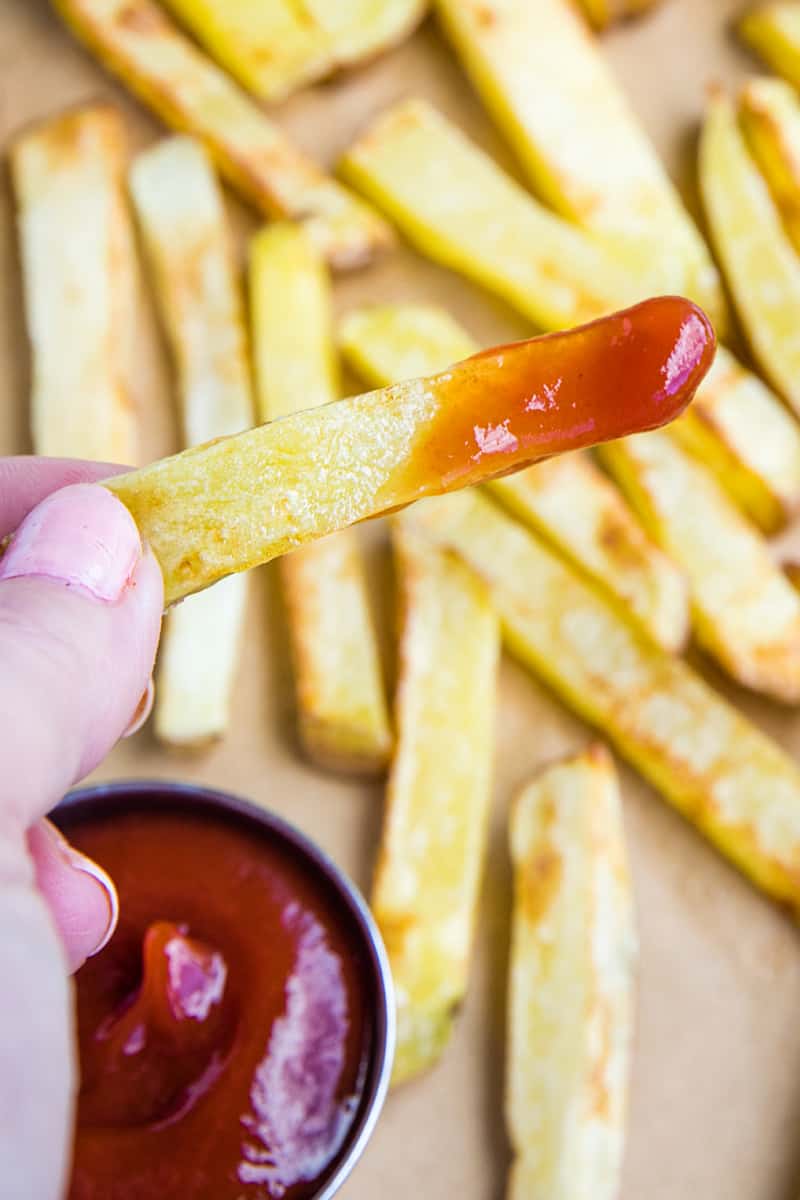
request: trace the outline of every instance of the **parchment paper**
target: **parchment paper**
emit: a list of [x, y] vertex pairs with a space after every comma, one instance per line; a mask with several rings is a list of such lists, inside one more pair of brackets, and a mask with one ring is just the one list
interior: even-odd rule
[[[790, 921], [741, 879], [636, 776], [622, 769], [642, 949], [639, 1010], [623, 1200], [795, 1200], [800, 1191], [800, 937]], [[345, 1200], [405, 1200], [409, 1197], [489, 1200], [503, 1195], [508, 1154], [501, 1122], [504, 988], [509, 890], [504, 818], [510, 794], [538, 764], [584, 744], [590, 734], [515, 664], [503, 664], [499, 705], [493, 833], [470, 994], [446, 1058], [429, 1076], [392, 1094], [363, 1161], [341, 1193]], [[340, 781], [306, 767], [296, 753], [285, 636], [274, 572], [267, 567], [253, 576], [247, 640], [237, 687], [233, 728], [225, 743], [196, 759], [158, 749], [148, 730], [117, 749], [97, 777], [163, 776], [220, 785], [274, 807], [316, 838], [365, 889], [381, 820], [382, 787]], [[668, 0], [657, 14], [606, 39], [607, 50], [625, 87], [691, 201], [697, 124], [709, 80], [735, 81], [758, 65], [734, 44], [730, 22], [745, 6], [741, 0]], [[300, 143], [324, 162], [331, 162], [373, 112], [405, 94], [427, 95], [513, 170], [513, 164], [430, 21], [406, 46], [353, 76], [295, 97], [277, 114]], [[161, 128], [77, 47], [42, 0], [0, 0], [0, 146], [24, 123], [99, 94], [119, 102], [127, 118], [132, 150], [153, 140]], [[484, 343], [525, 334], [524, 323], [478, 290], [402, 248], [372, 269], [337, 282], [337, 302], [342, 309], [366, 301], [413, 298], [444, 302]], [[26, 405], [28, 369], [8, 180], [0, 190], [0, 454], [30, 450]], [[142, 306], [137, 399], [141, 411], [143, 461], [177, 448], [168, 366], [146, 301]], [[737, 692], [706, 666], [706, 675], [783, 743], [800, 753], [800, 716]], [[391, 586], [384, 531], [375, 525], [363, 534], [369, 549], [376, 607], [388, 651], [392, 623]], [[254, 220], [231, 198], [231, 214], [239, 231], [254, 229]]]

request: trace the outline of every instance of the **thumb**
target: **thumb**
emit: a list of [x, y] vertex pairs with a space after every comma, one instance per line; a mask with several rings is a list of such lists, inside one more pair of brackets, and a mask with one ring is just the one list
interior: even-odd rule
[[75, 1082], [72, 1021], [67, 989], [66, 957], [38, 887], [25, 833], [76, 780], [96, 765], [128, 725], [150, 677], [160, 625], [162, 586], [158, 565], [142, 545], [133, 519], [111, 493], [95, 485], [76, 485], [52, 494], [25, 518], [0, 561], [0, 977], [5, 982], [0, 991], [0, 1174], [9, 1195], [60, 1196], [66, 1170], [69, 1126]]

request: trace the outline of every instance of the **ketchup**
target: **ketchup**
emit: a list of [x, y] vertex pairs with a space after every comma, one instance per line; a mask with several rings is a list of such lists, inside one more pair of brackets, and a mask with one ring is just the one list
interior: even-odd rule
[[66, 808], [57, 820], [76, 846], [108, 869], [120, 893], [120, 923], [109, 946], [76, 975], [78, 1029], [81, 1070], [71, 1200], [269, 1200], [297, 1200], [314, 1195], [335, 1166], [356, 1117], [369, 1068], [373, 1032], [366, 955], [351, 918], [333, 885], [280, 839], [234, 813], [167, 805], [96, 807], [76, 817]]

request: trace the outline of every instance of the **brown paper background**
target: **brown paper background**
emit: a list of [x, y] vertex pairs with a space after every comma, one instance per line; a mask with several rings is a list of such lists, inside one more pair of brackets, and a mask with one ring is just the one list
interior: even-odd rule
[[[638, 778], [621, 769], [641, 935], [640, 995], [623, 1200], [794, 1200], [800, 1189], [800, 938], [792, 923], [740, 878]], [[428, 1076], [393, 1093], [362, 1162], [341, 1194], [347, 1200], [460, 1197], [464, 1200], [489, 1200], [503, 1195], [507, 1152], [501, 1120], [504, 980], [509, 892], [504, 822], [509, 795], [540, 763], [585, 744], [588, 731], [515, 664], [504, 661], [499, 696], [493, 831], [470, 995], [444, 1061]], [[382, 789], [318, 774], [298, 759], [293, 736], [292, 694], [275, 573], [266, 567], [253, 577], [246, 644], [238, 680], [231, 733], [224, 743], [202, 757], [181, 757], [158, 748], [147, 730], [116, 750], [97, 777], [162, 776], [205, 782], [240, 792], [278, 810], [312, 835], [366, 889], [381, 819]], [[606, 39], [608, 53], [643, 120], [694, 207], [693, 162], [704, 88], [714, 78], [734, 82], [755, 65], [733, 42], [730, 20], [747, 6], [740, 0], [668, 0], [657, 14]], [[404, 47], [353, 76], [296, 97], [277, 114], [299, 143], [324, 162], [331, 162], [373, 112], [405, 94], [422, 93], [438, 104], [513, 171], [513, 165], [431, 22]], [[73, 44], [43, 0], [0, 0], [0, 146], [23, 124], [98, 94], [117, 100], [126, 114], [133, 149], [153, 140], [160, 127]], [[485, 343], [525, 333], [523, 321], [470, 285], [402, 248], [366, 272], [338, 280], [336, 301], [342, 309], [364, 301], [419, 297], [444, 303]], [[0, 185], [0, 455], [30, 451], [26, 404], [28, 366], [8, 181]], [[141, 413], [143, 461], [177, 448], [168, 369], [146, 300], [142, 305], [137, 398]], [[800, 716], [742, 694], [704, 666], [705, 673], [781, 742], [800, 753]], [[391, 579], [383, 529], [374, 525], [366, 534], [379, 622], [389, 648]], [[253, 229], [254, 221], [231, 198], [230, 209], [238, 230]]]

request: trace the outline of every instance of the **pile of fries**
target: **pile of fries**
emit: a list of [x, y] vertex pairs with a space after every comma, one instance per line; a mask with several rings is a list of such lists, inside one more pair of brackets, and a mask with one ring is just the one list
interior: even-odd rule
[[[737, 684], [784, 704], [800, 704], [800, 564], [779, 564], [768, 541], [800, 511], [800, 44], [800, 0], [766, 3], [743, 19], [740, 35], [781, 77], [753, 77], [734, 98], [717, 89], [709, 98], [697, 159], [708, 246], [615, 81], [592, 30], [655, 6], [648, 0], [540, 0], [264, 0], [258, 8], [239, 0], [55, 0], [71, 31], [175, 132], [138, 155], [128, 169], [122, 115], [105, 103], [75, 109], [22, 132], [10, 150], [33, 363], [31, 417], [36, 452], [137, 463], [129, 336], [139, 277], [136, 238], [171, 356], [186, 454], [110, 480], [158, 551], [171, 603], [191, 597], [168, 615], [160, 661], [154, 729], [170, 747], [202, 746], [226, 734], [247, 601], [247, 575], [232, 573], [292, 550], [278, 563], [294, 669], [299, 738], [308, 757], [322, 769], [388, 777], [386, 811], [371, 901], [394, 971], [399, 1029], [395, 1082], [430, 1068], [444, 1050], [467, 985], [490, 813], [497, 665], [502, 646], [597, 731], [759, 888], [800, 914], [800, 766], [717, 693], [681, 656], [691, 641]], [[514, 900], [508, 994], [506, 1117], [514, 1158], [507, 1193], [516, 1200], [612, 1200], [620, 1181], [633, 1024], [636, 936], [617, 777], [611, 752], [599, 742], [541, 772], [514, 800], [508, 825]], [[421, 495], [396, 473], [445, 395], [436, 389], [480, 348], [447, 311], [422, 303], [376, 303], [334, 320], [331, 271], [364, 266], [400, 238], [509, 303], [539, 332], [561, 331], [660, 293], [682, 293], [706, 310], [723, 344], [691, 407], [668, 427], [563, 455], [511, 475], [413, 504], [390, 518], [399, 605], [396, 696], [388, 701], [359, 538], [350, 525]], [[518, 161], [524, 187], [424, 98], [407, 97], [373, 118], [330, 175], [293, 145], [260, 105], [387, 50], [411, 33], [429, 10]], [[250, 242], [245, 290], [238, 276], [219, 176], [270, 222]], [[378, 392], [343, 400], [342, 363]], [[226, 523], [203, 523], [210, 488]]]

